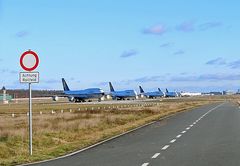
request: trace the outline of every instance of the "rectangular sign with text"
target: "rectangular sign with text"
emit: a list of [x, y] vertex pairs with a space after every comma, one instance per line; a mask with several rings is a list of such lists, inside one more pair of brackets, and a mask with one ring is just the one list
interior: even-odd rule
[[39, 72], [20, 72], [20, 83], [39, 83]]

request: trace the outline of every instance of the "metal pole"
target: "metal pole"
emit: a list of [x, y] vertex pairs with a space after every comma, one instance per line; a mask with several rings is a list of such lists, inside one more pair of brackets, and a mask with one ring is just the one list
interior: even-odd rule
[[32, 155], [32, 96], [31, 83], [29, 83], [29, 154]]

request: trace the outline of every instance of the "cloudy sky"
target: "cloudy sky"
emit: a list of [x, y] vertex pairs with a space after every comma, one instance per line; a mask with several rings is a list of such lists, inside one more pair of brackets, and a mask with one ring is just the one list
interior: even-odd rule
[[90, 87], [98, 87], [108, 90], [107, 82], [112, 81], [116, 89], [134, 88], [138, 91], [138, 85], [142, 85], [145, 90], [153, 90], [157, 88], [184, 91], [198, 91], [233, 90], [240, 88], [240, 14], [239, 9], [240, 1], [234, 0], [225, 1], [213, 0], [187, 0], [183, 1], [175, 0], [124, 0], [118, 1], [104, 0], [12, 0], [0, 0], [0, 86], [4, 85], [8, 88], [27, 88], [27, 85], [19, 83], [18, 73], [22, 71], [19, 65], [19, 58], [24, 51], [31, 49], [39, 54], [41, 66], [37, 69], [40, 73], [40, 83], [33, 86], [34, 89], [62, 89], [61, 78], [66, 78], [71, 89], [82, 89]]

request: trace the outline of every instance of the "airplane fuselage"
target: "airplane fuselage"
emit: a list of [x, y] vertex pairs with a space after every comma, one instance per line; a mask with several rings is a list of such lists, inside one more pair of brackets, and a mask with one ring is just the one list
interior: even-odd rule
[[65, 96], [66, 94], [69, 98], [73, 98], [77, 100], [82, 100], [82, 101], [87, 99], [96, 98], [100, 99], [100, 98], [104, 96], [104, 91], [102, 89], [98, 88], [88, 88], [90, 89], [81, 90], [71, 91], [73, 90], [65, 91], [64, 90]]
[[125, 90], [123, 91], [117, 91], [111, 92], [111, 96], [115, 99], [121, 99], [132, 98], [136, 98], [137, 96], [137, 92], [134, 90]]
[[166, 97], [178, 97], [178, 93], [176, 92], [166, 92]]
[[164, 97], [164, 93], [160, 92], [161, 91], [157, 91], [155, 92], [147, 92], [143, 93], [143, 95], [149, 98], [155, 98], [160, 97]]

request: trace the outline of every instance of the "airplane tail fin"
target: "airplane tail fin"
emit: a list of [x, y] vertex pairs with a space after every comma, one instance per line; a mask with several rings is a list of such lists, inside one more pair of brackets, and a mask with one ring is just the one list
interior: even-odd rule
[[160, 88], [157, 89], [159, 90], [157, 91], [162, 92]]
[[166, 87], [166, 93], [168, 93], [168, 89]]
[[110, 92], [114, 92], [115, 91], [113, 87], [111, 82], [109, 82]]
[[64, 78], [62, 78], [62, 82], [64, 91], [69, 91], [70, 90]]
[[140, 86], [139, 85], [140, 93], [144, 93], [144, 91], [142, 87]]

